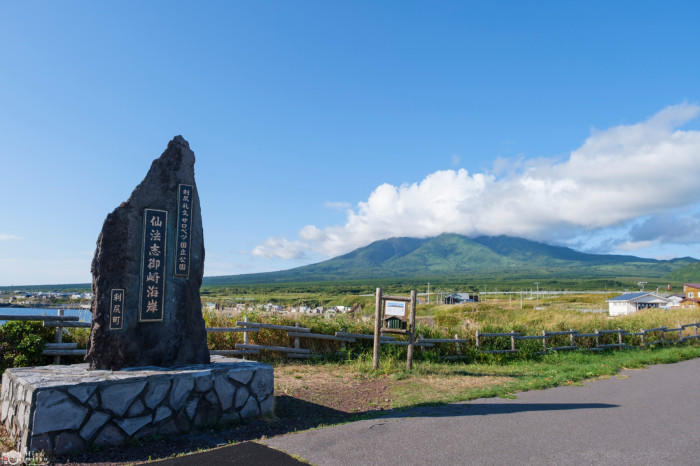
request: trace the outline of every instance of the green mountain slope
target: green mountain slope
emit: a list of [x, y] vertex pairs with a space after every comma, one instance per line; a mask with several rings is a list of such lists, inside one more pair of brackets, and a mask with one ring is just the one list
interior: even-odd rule
[[344, 255], [321, 262], [284, 271], [233, 276], [205, 277], [204, 285], [370, 279], [375, 278], [439, 278], [471, 276], [514, 278], [527, 277], [561, 277], [574, 278], [625, 277], [664, 277], [684, 267], [700, 266], [697, 260], [689, 257], [664, 261], [625, 255], [586, 254], [569, 248], [549, 245], [524, 239], [505, 236], [469, 238], [458, 234], [445, 234], [432, 238], [393, 238], [378, 241]]
[[683, 267], [679, 268], [668, 274], [664, 277], [671, 281], [688, 282], [696, 283], [700, 281], [700, 262], [696, 262], [687, 265]]

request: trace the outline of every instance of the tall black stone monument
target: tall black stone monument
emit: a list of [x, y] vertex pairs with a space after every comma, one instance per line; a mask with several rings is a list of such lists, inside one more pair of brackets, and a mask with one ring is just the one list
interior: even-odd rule
[[86, 358], [91, 369], [119, 369], [127, 367], [148, 366], [170, 367], [179, 365], [209, 363], [209, 357], [199, 291], [202, 281], [204, 258], [203, 234], [199, 199], [194, 178], [194, 154], [183, 136], [176, 136], [158, 159], [154, 160], [145, 178], [134, 190], [129, 199], [107, 216], [97, 242], [97, 247], [92, 264], [93, 321]]

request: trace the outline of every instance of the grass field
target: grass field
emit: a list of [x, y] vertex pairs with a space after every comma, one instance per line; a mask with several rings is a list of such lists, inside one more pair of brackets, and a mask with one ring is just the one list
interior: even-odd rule
[[[570, 295], [523, 295], [521, 300], [519, 295], [482, 295], [482, 302], [459, 305], [421, 304], [417, 305], [417, 334], [427, 338], [452, 338], [456, 335], [460, 338], [469, 340], [465, 347], [474, 347], [473, 341], [476, 332], [519, 332], [524, 335], [538, 335], [543, 331], [576, 330], [587, 332], [620, 328], [632, 332], [637, 332], [641, 329], [676, 326], [700, 321], [700, 309], [678, 308], [670, 310], [648, 309], [626, 316], [608, 317], [606, 300], [617, 293], [601, 294], [583, 293]], [[330, 334], [343, 330], [350, 332], [369, 334], [373, 333], [374, 302], [352, 316], [342, 315], [331, 318], [298, 314], [271, 314], [252, 312], [230, 315], [215, 311], [205, 312], [205, 319], [210, 327], [222, 327], [235, 326], [235, 322], [246, 316], [251, 320], [286, 325], [298, 323], [302, 326], [311, 328], [312, 332]], [[293, 342], [283, 331], [265, 330], [250, 336], [250, 342], [263, 345], [290, 346]], [[242, 334], [209, 334], [209, 344], [212, 349], [233, 349], [236, 343], [242, 342]], [[417, 352], [418, 359], [437, 361], [442, 356], [456, 353], [455, 345], [443, 345], [432, 349]], [[334, 353], [341, 347], [338, 343], [318, 340], [304, 340], [303, 347], [310, 349], [315, 353]], [[348, 350], [354, 357], [370, 352], [371, 342], [348, 344]], [[405, 354], [405, 348], [386, 348], [387, 355]], [[625, 337], [628, 345], [640, 345], [640, 337]], [[601, 343], [613, 343], [614, 334], [601, 338]], [[537, 346], [535, 342], [522, 342], [522, 347]], [[504, 339], [492, 342], [498, 345], [506, 343]], [[689, 336], [694, 330], [688, 328], [685, 334]], [[677, 338], [676, 333], [669, 338]]]

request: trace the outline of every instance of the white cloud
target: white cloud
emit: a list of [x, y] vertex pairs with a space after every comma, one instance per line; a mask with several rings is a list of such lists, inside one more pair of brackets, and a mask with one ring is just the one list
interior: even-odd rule
[[339, 202], [327, 201], [323, 203], [325, 207], [331, 209], [344, 211], [349, 209], [353, 206], [350, 203], [346, 202]]
[[693, 215], [669, 214], [664, 213], [647, 218], [641, 223], [632, 227], [629, 234], [632, 239], [637, 241], [652, 240], [657, 240], [665, 243], [686, 244], [691, 244], [700, 243], [700, 212]]
[[290, 241], [284, 238], [278, 237], [274, 237], [268, 239], [262, 244], [254, 248], [252, 252], [253, 255], [261, 257], [270, 258], [278, 257], [287, 260], [302, 258], [309, 246], [299, 241]]
[[19, 240], [23, 239], [22, 238], [18, 236], [9, 234], [0, 234], [0, 241]]
[[[466, 169], [436, 171], [419, 182], [397, 186], [382, 183], [366, 199], [348, 212], [345, 224], [320, 228], [309, 224], [300, 231], [300, 240], [290, 241], [283, 238], [272, 238], [253, 250], [254, 254], [269, 257], [295, 258], [309, 250], [328, 256], [335, 256], [376, 240], [398, 236], [427, 237], [449, 232], [471, 235], [491, 235], [506, 234], [542, 240], [572, 238], [584, 232], [618, 225], [639, 217], [657, 214], [664, 210], [693, 204], [700, 200], [700, 184], [697, 180], [697, 169], [700, 158], [700, 131], [676, 129], [699, 115], [700, 106], [681, 104], [666, 108], [644, 122], [593, 132], [583, 145], [562, 159], [516, 159], [511, 170], [504, 169], [502, 159], [498, 161], [500, 175], [491, 173], [469, 173]], [[651, 238], [632, 238], [646, 242]]]
[[650, 241], [627, 241], [623, 243], [616, 246], [616, 250], [624, 251], [628, 252], [646, 248], [652, 245], [654, 241]]

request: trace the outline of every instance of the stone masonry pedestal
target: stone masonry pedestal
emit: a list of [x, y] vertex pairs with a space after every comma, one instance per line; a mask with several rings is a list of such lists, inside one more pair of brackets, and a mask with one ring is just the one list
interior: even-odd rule
[[182, 434], [199, 427], [229, 424], [243, 419], [272, 413], [274, 406], [273, 390], [274, 384], [273, 368], [266, 364], [214, 356], [211, 363], [173, 368], [144, 367], [118, 371], [88, 370], [88, 364], [7, 369], [3, 375], [0, 402], [0, 420], [17, 443], [17, 450], [24, 452], [44, 451], [60, 455], [84, 449], [91, 445], [110, 446], [125, 444], [129, 439], [157, 435]]

